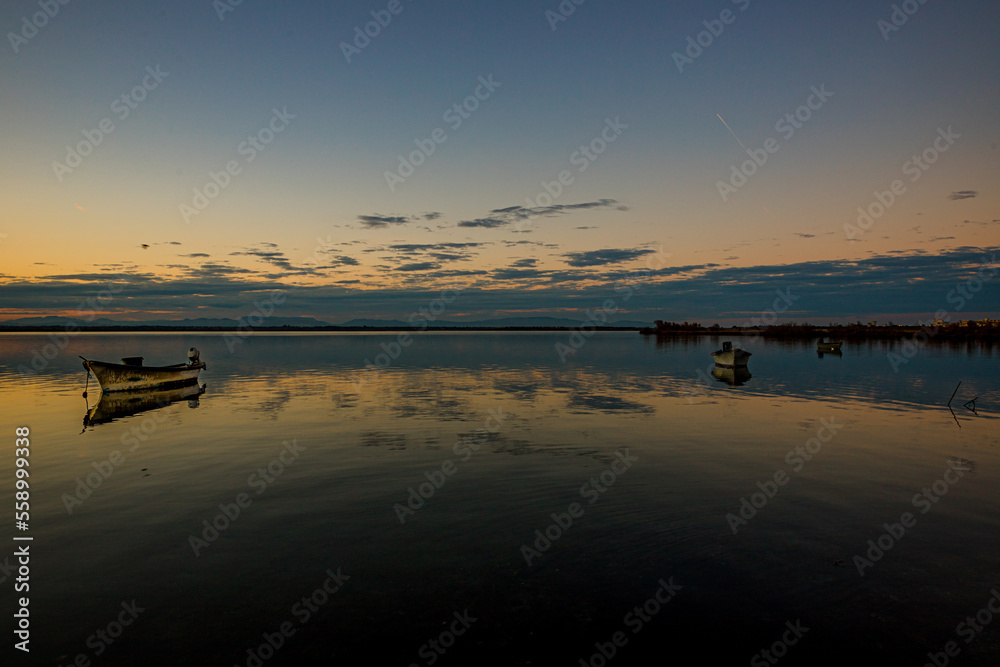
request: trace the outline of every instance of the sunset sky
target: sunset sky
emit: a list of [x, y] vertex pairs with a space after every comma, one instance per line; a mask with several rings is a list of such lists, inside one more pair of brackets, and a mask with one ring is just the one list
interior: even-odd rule
[[[510, 316], [574, 317], [615, 299], [615, 319], [741, 322], [771, 308], [779, 289], [798, 296], [783, 319], [819, 322], [873, 318], [915, 321], [946, 309], [958, 319], [1000, 312], [1000, 279], [987, 283], [959, 308], [948, 294], [1000, 255], [1000, 40], [1000, 6], [993, 0], [903, 2], [910, 15], [888, 2], [763, 2], [748, 0], [698, 2], [509, 0], [472, 3], [443, 0], [310, 2], [216, 1], [101, 3], [11, 0], [2, 4], [0, 216], [0, 319], [72, 314], [112, 280], [120, 283], [103, 316], [130, 320], [244, 316], [276, 289], [288, 295], [275, 314], [342, 322], [356, 317], [405, 318], [449, 287], [462, 289], [443, 317], [454, 320]], [[857, 228], [860, 207], [877, 215]], [[638, 279], [630, 299], [622, 286]]]

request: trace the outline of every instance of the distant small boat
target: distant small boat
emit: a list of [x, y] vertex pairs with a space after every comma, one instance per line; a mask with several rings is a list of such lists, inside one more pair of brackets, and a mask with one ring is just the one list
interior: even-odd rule
[[751, 353], [738, 348], [734, 348], [731, 342], [727, 341], [723, 343], [723, 348], [712, 353], [716, 364], [725, 368], [745, 367], [749, 358]]
[[820, 339], [817, 344], [817, 350], [821, 352], [838, 352], [841, 350], [842, 342], [838, 341], [832, 341], [824, 342], [823, 339]]
[[188, 353], [188, 363], [165, 366], [146, 367], [142, 365], [143, 357], [127, 357], [119, 364], [84, 359], [83, 366], [95, 376], [103, 392], [113, 392], [139, 390], [143, 389], [179, 387], [191, 384], [197, 384], [199, 371], [206, 368], [206, 364], [199, 359], [201, 353], [195, 348], [191, 348]]

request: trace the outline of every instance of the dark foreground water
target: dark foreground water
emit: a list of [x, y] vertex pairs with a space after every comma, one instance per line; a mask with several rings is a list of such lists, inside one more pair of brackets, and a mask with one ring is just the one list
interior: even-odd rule
[[[712, 378], [710, 354], [720, 339], [660, 343], [633, 333], [597, 334], [563, 363], [554, 346], [569, 342], [567, 333], [423, 334], [396, 350], [397, 335], [257, 335], [236, 344], [221, 335], [77, 335], [35, 375], [19, 373], [50, 340], [44, 335], [0, 335], [0, 425], [6, 442], [0, 500], [5, 509], [1, 576], [5, 653], [38, 665], [293, 665], [329, 664], [468, 665], [693, 664], [719, 657], [727, 664], [926, 664], [929, 652], [953, 665], [995, 665], [1000, 649], [1000, 428], [1000, 349], [927, 345], [894, 373], [884, 344], [846, 344], [842, 356], [818, 356], [813, 345], [735, 341], [753, 352], [749, 378]], [[80, 396], [86, 379], [78, 355], [103, 361], [142, 355], [148, 365], [178, 363], [192, 345], [203, 351], [205, 393], [101, 398], [92, 381], [89, 402]], [[15, 427], [30, 427], [30, 528], [22, 533], [13, 524]], [[30, 596], [30, 658], [13, 650], [16, 597]], [[18, 545], [30, 544], [30, 593], [15, 593]], [[385, 369], [362, 372], [385, 349]], [[953, 415], [945, 405], [960, 380]], [[977, 415], [961, 406], [977, 394]]]

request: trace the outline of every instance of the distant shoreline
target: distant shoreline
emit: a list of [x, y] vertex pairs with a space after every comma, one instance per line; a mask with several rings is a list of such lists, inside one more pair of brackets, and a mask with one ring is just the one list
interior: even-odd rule
[[934, 340], [949, 340], [1000, 341], [1000, 326], [961, 326], [956, 323], [939, 326], [899, 325], [870, 326], [852, 325], [814, 326], [810, 325], [782, 325], [752, 328], [732, 327], [666, 328], [627, 326], [576, 326], [515, 326], [499, 327], [413, 326], [346, 326], [298, 327], [294, 326], [260, 327], [240, 327], [230, 326], [208, 327], [144, 326], [127, 325], [117, 326], [80, 326], [69, 328], [64, 325], [26, 326], [0, 326], [0, 333], [60, 333], [65, 334], [88, 333], [113, 333], [117, 334], [138, 333], [229, 333], [244, 336], [254, 333], [343, 333], [498, 332], [571, 332], [576, 331], [635, 332], [655, 338], [716, 337], [756, 337], [779, 340], [813, 340], [819, 338], [835, 340], [895, 340], [919, 335]]
[[825, 339], [836, 340], [893, 340], [918, 336], [930, 340], [955, 340], [1000, 341], [1000, 323], [978, 324], [945, 323], [938, 325], [867, 325], [857, 324], [821, 326], [788, 324], [755, 328], [714, 328], [674, 326], [641, 328], [640, 334], [662, 338], [673, 338], [691, 336], [757, 336], [768, 339], [803, 340]]
[[[101, 333], [140, 333], [144, 332], [177, 333], [222, 332], [245, 334], [255, 332], [306, 332], [408, 332], [441, 331], [463, 332], [468, 331], [576, 331], [582, 327], [557, 327], [553, 326], [537, 327], [521, 326], [499, 327], [457, 327], [453, 326], [425, 327], [418, 326], [408, 327], [395, 326], [377, 327], [370, 326], [278, 327], [185, 327], [153, 326], [79, 326], [68, 330], [66, 326], [53, 325], [43, 326], [0, 326], [0, 333], [51, 333], [55, 332], [70, 333], [92, 332]], [[638, 332], [642, 328], [635, 326], [624, 327], [602, 326], [595, 329], [601, 331], [629, 331]]]

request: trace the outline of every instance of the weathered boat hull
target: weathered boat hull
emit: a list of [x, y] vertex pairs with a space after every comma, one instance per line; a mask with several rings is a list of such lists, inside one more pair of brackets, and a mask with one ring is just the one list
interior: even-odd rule
[[197, 383], [199, 372], [206, 367], [205, 362], [159, 367], [119, 364], [87, 360], [82, 365], [95, 376], [103, 392], [117, 392], [157, 388], [164, 389], [174, 387], [180, 387]]
[[715, 361], [716, 365], [726, 368], [733, 368], [746, 367], [751, 353], [745, 351], [737, 348], [736, 349], [713, 352], [712, 356]]

